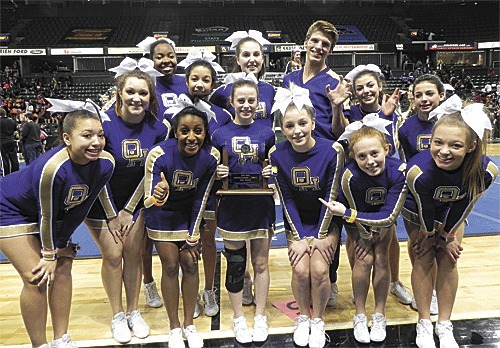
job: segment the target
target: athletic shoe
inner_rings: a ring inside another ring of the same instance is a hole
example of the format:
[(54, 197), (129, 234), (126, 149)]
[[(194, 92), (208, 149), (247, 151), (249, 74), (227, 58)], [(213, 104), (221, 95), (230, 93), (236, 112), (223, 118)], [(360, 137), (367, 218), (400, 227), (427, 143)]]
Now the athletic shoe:
[[(435, 291), (433, 291), (432, 298), (431, 297), (430, 314), (433, 315), (438, 315), (438, 308), (437, 297)], [(410, 307), (416, 311), (418, 311), (418, 309), (415, 298), (413, 298), (411, 303), (410, 306)]]
[(433, 329), (432, 322), (427, 319), (422, 319), (417, 322), (416, 329), (417, 334), (416, 339), (416, 345), (420, 348), (436, 348), (434, 341), (433, 334)]
[(430, 310), (430, 314), (433, 315), (438, 315), (439, 309), (438, 311), (438, 306), (437, 295), (435, 290), (433, 290), (431, 301)]
[(144, 284), (144, 290), (146, 301), (147, 306), (154, 308), (158, 308), (162, 306), (163, 305), (163, 301), (159, 295), (156, 285), (156, 281), (152, 281), (154, 282)]
[(267, 340), (268, 336), (268, 328), (267, 317), (264, 315), (258, 315), (254, 317), (254, 324), (253, 335), (252, 340), (255, 342), (263, 342)]
[(252, 287), (253, 283), (251, 278), (244, 278), (243, 294), (242, 303), (244, 305), (249, 305), (253, 304), (254, 300), (254, 297)]
[(392, 282), (390, 286), (390, 290), (391, 294), (395, 295), (399, 301), (401, 303), (407, 305), (411, 304), (413, 298), (408, 292), (401, 282), (399, 280), (395, 282)]
[(45, 344), (44, 344), (38, 347), (39, 348), (51, 348), (51, 345), (47, 343)]
[(440, 348), (458, 348), (459, 346), (456, 341), (453, 335), (453, 326), (451, 321), (447, 320), (436, 323), (435, 328), (435, 332), (439, 339), (440, 344)]
[(336, 283), (331, 283), (331, 289), (330, 296), (327, 302), (327, 307), (333, 307), (336, 305), (338, 298), (338, 287)]
[(367, 318), (365, 314), (357, 314), (353, 316), (354, 336), (355, 340), (361, 343), (370, 343), (370, 334), (368, 330), (368, 327)]
[(123, 344), (129, 342), (132, 338), (128, 325), (127, 318), (124, 312), (118, 312), (113, 318), (111, 322), (111, 327), (114, 339), (118, 342)]
[(201, 309), (200, 302), (201, 299), (199, 294), (197, 294), (197, 300), (196, 298), (195, 308), (193, 316), (193, 319), (195, 319), (199, 317), (201, 313)]
[(246, 319), (244, 316), (241, 316), (233, 320), (233, 326), (234, 330), (235, 338), (239, 343), (244, 344), (252, 342), (252, 335), (250, 331), (247, 326)]
[(181, 328), (176, 328), (171, 330), (170, 330), (168, 342), (168, 348), (185, 348), (185, 345), (183, 339), (183, 333)]
[(370, 335), (369, 336), (371, 341), (376, 342), (381, 342), (385, 340), (386, 336), (386, 319), (384, 315), (380, 313), (374, 313), (372, 316)]
[(197, 331), (195, 325), (190, 325), (183, 329), (183, 334), (186, 339), (187, 339), (189, 348), (203, 348), (203, 344), (204, 344), (203, 340), (201, 336)]
[(128, 313), (127, 317), (128, 327), (133, 331), (135, 336), (138, 338), (144, 338), (148, 337), (150, 332), (150, 328), (148, 324), (144, 321), (139, 310), (135, 310), (129, 313)]
[(206, 316), (212, 317), (218, 314), (219, 312), (219, 305), (217, 304), (216, 295), (216, 288), (211, 289), (213, 290), (204, 290), (203, 295), (204, 307), (204, 311)]
[(310, 329), (310, 320), (308, 316), (304, 315), (299, 315), (295, 324), (295, 327), (293, 335), (293, 342), (298, 346), (304, 347), (308, 345), (309, 341)]
[(78, 348), (78, 346), (73, 342), (72, 342), (69, 334), (64, 334), (61, 338), (54, 340), (53, 339), (49, 347), (52, 348)]
[(310, 320), (310, 324), (309, 347), (312, 348), (322, 348), (325, 346), (326, 340), (330, 341), (329, 336), (325, 332), (325, 324), (323, 320), (319, 318), (315, 318)]

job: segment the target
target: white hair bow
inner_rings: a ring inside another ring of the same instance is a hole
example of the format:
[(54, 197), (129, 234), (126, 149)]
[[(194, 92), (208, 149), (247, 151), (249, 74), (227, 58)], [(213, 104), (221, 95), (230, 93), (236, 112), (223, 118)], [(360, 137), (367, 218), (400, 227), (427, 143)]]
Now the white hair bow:
[(134, 58), (126, 57), (120, 64), (119, 66), (113, 68), (107, 69), (110, 71), (115, 72), (115, 78), (117, 78), (125, 73), (133, 70), (138, 69), (152, 77), (155, 82), (156, 77), (163, 76), (163, 74), (154, 69), (154, 63), (152, 60), (145, 58), (141, 58), (138, 63)]
[(246, 80), (254, 82), (255, 84), (259, 84), (257, 79), (253, 73), (237, 72), (239, 73), (231, 73), (227, 74), (225, 78), (224, 83), (226, 85), (233, 83), (239, 80)]
[(232, 34), (224, 40), (231, 42), (231, 49), (235, 49), (238, 43), (243, 39), (249, 37), (255, 40), (263, 46), (267, 45), (271, 42), (264, 38), (261, 32), (254, 30), (249, 30), (248, 32), (244, 31), (237, 31)]
[(379, 117), (378, 113), (370, 113), (364, 117), (361, 121), (356, 121), (348, 125), (345, 129), (344, 133), (340, 136), (338, 140), (344, 140), (344, 139), (349, 141), (353, 133), (358, 130), (364, 126), (371, 127), (385, 134), (390, 135), (386, 128), (387, 125), (392, 124), (392, 122)]
[(147, 37), (142, 41), (135, 46), (138, 47), (142, 49), (143, 51), (143, 55), (150, 53), (151, 45), (156, 42), (158, 41), (162, 41), (168, 44), (174, 48), (175, 50), (175, 42), (168, 38), (159, 38), (157, 39), (153, 37), (149, 36), (150, 37)]
[(224, 73), (224, 70), (218, 63), (213, 60), (217, 57), (208, 51), (202, 51), (194, 47), (192, 47), (189, 52), (185, 59), (178, 63), (178, 66), (185, 68), (189, 67), (191, 65), (197, 61), (202, 60), (206, 61), (213, 67), (216, 72)]
[(439, 119), (444, 115), (460, 112), (465, 123), (477, 134), (480, 139), (482, 139), (484, 134), (485, 129), (492, 130), (492, 126), (489, 118), (483, 110), (484, 105), (480, 103), (475, 103), (468, 105), (464, 108), (462, 108), (462, 100), (457, 95), (453, 95), (432, 111), (429, 113), (429, 119), (435, 117)]
[(345, 75), (344, 79), (353, 82), (356, 77), (360, 72), (365, 71), (369, 71), (374, 72), (380, 75), (382, 75), (380, 68), (377, 65), (373, 64), (369, 64), (365, 65), (359, 65), (357, 66), (353, 69), (346, 75)]
[(293, 102), (299, 112), (305, 104), (313, 108), (312, 102), (310, 101), (309, 94), (309, 90), (298, 86), (293, 86), (293, 88), (289, 89), (278, 87), (275, 95), (274, 102), (271, 112), (273, 114), (276, 110), (280, 110), (281, 114), (284, 115), (286, 110), (289, 105)]
[(52, 106), (46, 110), (52, 113), (55, 112), (63, 112), (65, 113), (80, 110), (86, 110), (100, 117), (102, 122), (107, 121), (111, 121), (108, 115), (102, 111), (100, 107), (90, 99), (86, 99), (86, 101), (65, 100), (59, 99), (49, 98), (45, 98)]
[(211, 109), (210, 105), (201, 99), (194, 103), (192, 101), (189, 97), (182, 93), (177, 99), (177, 103), (171, 106), (165, 110), (164, 114), (172, 114), (175, 116), (178, 112), (187, 107), (191, 106), (207, 114), (208, 123), (213, 118), (217, 123), (216, 115)]

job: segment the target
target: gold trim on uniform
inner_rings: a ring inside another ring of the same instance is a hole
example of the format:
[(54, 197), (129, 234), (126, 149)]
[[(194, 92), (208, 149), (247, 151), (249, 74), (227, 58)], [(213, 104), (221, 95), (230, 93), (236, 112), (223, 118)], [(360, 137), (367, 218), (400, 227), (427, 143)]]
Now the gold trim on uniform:
[(145, 174), (143, 182), (144, 184), (144, 207), (148, 208), (154, 205), (151, 194), (154, 189), (152, 185), (153, 181), (153, 176), (152, 172), (156, 161), (159, 157), (163, 155), (164, 153), (163, 149), (159, 146), (155, 146), (149, 153), (146, 158), (145, 165)]
[(215, 211), (213, 211), (205, 210), (203, 216), (204, 219), (207, 220), (215, 220), (216, 218), (216, 216)]
[(146, 228), (147, 233), (149, 238), (156, 241), (185, 241), (186, 239), (187, 230), (179, 231), (167, 231), (155, 230), (148, 228)]
[(144, 194), (144, 177), (143, 177), (137, 186), (134, 192), (128, 202), (124, 208), (124, 210), (133, 213), (136, 209), (141, 199), (143, 198)]
[(32, 223), (28, 224), (24, 224), (7, 226), (1, 226), (0, 229), (0, 238), (16, 237), (28, 234), (35, 234), (39, 233), (39, 227), (37, 223)]
[(45, 249), (50, 250), (55, 249), (53, 241), (53, 233), (56, 227), (52, 225), (54, 212), (52, 211), (53, 207), (53, 200), (52, 193), (55, 176), (59, 169), (66, 161), (70, 160), (66, 147), (61, 148), (54, 156), (47, 161), (42, 171), (39, 186), (40, 208), (40, 234), (42, 246)]
[(86, 218), (85, 220), (85, 224), (90, 228), (94, 229), (95, 230), (108, 230), (108, 225), (106, 220), (94, 219)]
[[(417, 226), (420, 226), (421, 224), (417, 213), (415, 213), (403, 207), (402, 211), (402, 215), (403, 219)], [(434, 220), (434, 230), (438, 230), (440, 227), (442, 223), (436, 220)]]
[(269, 238), (269, 232), (268, 234), (269, 229), (259, 229), (250, 231), (238, 232), (233, 232), (224, 230), (219, 227), (218, 228), (218, 232), (219, 234), (223, 239), (237, 241), (242, 241), (254, 239), (265, 238)]

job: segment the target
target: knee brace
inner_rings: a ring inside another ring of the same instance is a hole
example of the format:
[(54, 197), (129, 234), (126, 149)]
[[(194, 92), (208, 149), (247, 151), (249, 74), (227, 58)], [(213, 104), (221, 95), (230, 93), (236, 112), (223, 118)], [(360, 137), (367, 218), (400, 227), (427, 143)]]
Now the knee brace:
[(238, 293), (243, 289), (244, 281), (244, 276), (246, 265), (246, 261), (247, 251), (246, 246), (242, 248), (237, 250), (233, 250), (225, 248), (224, 254), (227, 260), (227, 265), (225, 286), (228, 291), (234, 293)]

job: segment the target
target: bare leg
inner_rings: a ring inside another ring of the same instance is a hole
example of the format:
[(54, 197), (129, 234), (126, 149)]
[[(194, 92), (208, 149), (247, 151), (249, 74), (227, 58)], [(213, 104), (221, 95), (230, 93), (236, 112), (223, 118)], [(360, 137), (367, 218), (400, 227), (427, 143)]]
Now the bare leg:
[(310, 266), (310, 259), (308, 255), (305, 255), (293, 269), (292, 267), (292, 279), (291, 283), (292, 289), (293, 294), (298, 306), (301, 315), (305, 315), (309, 318), (310, 314), (311, 287)]
[(255, 315), (265, 315), (265, 311), (269, 290), (270, 278), (268, 261), (269, 257), (270, 237), (272, 233), (268, 233), (269, 238), (255, 239), (251, 241), (251, 254), (252, 264), (254, 271), (255, 302), (256, 306)]
[(206, 220), (206, 225), (204, 230), (201, 235), (202, 247), (202, 255), (204, 271), (204, 290), (212, 290), (214, 286), (214, 282), (216, 262), (216, 255), (217, 255), (215, 239), (216, 224), (216, 220)]
[(313, 311), (312, 318), (323, 318), (324, 311), (330, 294), (329, 264), (324, 259), (320, 252), (314, 251), (310, 259), (311, 288)]
[(152, 272), (152, 264), (153, 248), (153, 244), (154, 244), (152, 240), (146, 236), (145, 239), (144, 247), (142, 256), (143, 274), (143, 282), (144, 284), (148, 284), (154, 281), (154, 278)]
[(183, 304), (184, 318), (183, 325), (186, 327), (193, 324), (193, 318), (199, 285), (199, 280), (198, 261), (195, 262), (189, 252), (186, 250), (180, 253), (180, 263), (183, 273), (181, 289), (182, 290)]
[(394, 233), (393, 229), (395, 226), (382, 229), (373, 246), (374, 255), (373, 272), (373, 286), (375, 302), (375, 313), (380, 313), (385, 315), (385, 309), (390, 283), (390, 276), (389, 253), (388, 249), (392, 242)]
[(71, 273), (72, 269), (73, 259), (68, 257), (61, 257), (63, 258), (58, 258), (55, 279), (51, 286), (49, 288), (49, 303), (51, 314), (54, 335), (54, 339), (60, 339), (68, 330), (72, 296), (72, 277)]
[(162, 265), (162, 271), (161, 286), (163, 298), (168, 317), (171, 330), (180, 327), (180, 323), (178, 314), (179, 302), (179, 248), (175, 243), (167, 242), (157, 242), (155, 243)]

